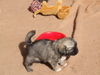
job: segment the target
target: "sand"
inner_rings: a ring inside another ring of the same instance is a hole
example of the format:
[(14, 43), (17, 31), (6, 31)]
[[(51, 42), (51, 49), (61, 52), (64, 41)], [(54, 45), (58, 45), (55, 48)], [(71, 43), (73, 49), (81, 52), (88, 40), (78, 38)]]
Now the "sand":
[[(100, 75), (100, 0), (64, 0), (64, 4), (68, 5), (72, 5), (72, 7), (70, 11), (70, 14), (65, 18), (67, 19), (61, 20), (58, 19), (54, 16), (47, 16), (37, 15), (36, 18), (33, 18), (33, 14), (27, 10), (32, 0), (0, 0), (0, 75)], [(23, 64), (23, 57), (21, 52), (20, 45), (24, 40), (27, 33), (28, 32), (31, 30), (36, 30), (37, 32), (37, 33), (33, 38), (34, 41), (41, 33), (48, 31), (56, 31), (64, 33), (65, 35), (70, 37), (73, 30), (73, 25), (76, 24), (76, 28), (74, 36), (75, 39), (78, 43), (79, 52), (76, 56), (72, 56), (68, 61), (68, 66), (64, 68), (61, 72), (56, 72), (52, 71), (49, 67), (43, 64), (37, 63), (33, 64), (32, 68), (33, 68), (34, 71), (32, 72), (27, 72), (24, 67)], [(55, 0), (50, 0), (49, 2), (51, 5), (55, 3)], [(79, 11), (77, 15), (76, 20), (75, 19), (76, 14), (77, 10), (78, 6), (79, 7)]]

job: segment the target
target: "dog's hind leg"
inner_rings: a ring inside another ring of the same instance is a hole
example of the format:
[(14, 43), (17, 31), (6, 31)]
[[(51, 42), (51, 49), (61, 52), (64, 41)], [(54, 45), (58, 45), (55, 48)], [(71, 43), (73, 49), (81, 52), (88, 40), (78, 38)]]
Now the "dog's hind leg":
[(33, 70), (31, 67), (32, 63), (39, 62), (41, 61), (39, 59), (32, 56), (27, 56), (25, 61), (24, 64), (25, 67), (28, 72), (32, 72)]
[(24, 65), (27, 71), (29, 72), (33, 71), (31, 67), (31, 66), (33, 62), (33, 58), (29, 56), (27, 56), (25, 60)]

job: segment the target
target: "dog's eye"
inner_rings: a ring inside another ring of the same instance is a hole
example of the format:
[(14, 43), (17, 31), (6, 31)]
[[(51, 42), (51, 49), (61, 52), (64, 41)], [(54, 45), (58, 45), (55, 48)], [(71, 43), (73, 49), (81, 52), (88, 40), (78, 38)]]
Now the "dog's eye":
[(70, 49), (72, 49), (72, 47), (67, 48)]
[(68, 47), (67, 50), (69, 50), (73, 49), (73, 47)]
[(70, 47), (64, 46), (64, 49), (71, 50), (74, 48), (72, 47)]

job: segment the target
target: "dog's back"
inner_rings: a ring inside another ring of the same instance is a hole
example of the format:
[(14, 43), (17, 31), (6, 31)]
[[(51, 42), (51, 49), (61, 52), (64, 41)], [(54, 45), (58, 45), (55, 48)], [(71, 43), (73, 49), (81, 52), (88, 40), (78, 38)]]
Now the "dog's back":
[[(37, 40), (37, 41), (33, 42), (33, 44), (29, 47), (29, 55), (33, 55), (34, 57), (39, 58), (41, 61), (43, 61), (43, 62), (47, 62), (48, 58), (50, 58), (50, 56), (54, 55), (54, 52), (52, 48), (52, 41), (48, 40), (45, 39), (45, 40)], [(51, 55), (49, 56), (49, 55)]]

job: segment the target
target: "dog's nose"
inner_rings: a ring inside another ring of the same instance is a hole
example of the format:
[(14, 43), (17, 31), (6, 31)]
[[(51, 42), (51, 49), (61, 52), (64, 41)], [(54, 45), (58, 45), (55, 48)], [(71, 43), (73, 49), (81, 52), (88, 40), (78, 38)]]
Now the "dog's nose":
[(78, 51), (79, 53), (77, 46), (72, 53), (71, 51), (71, 55), (73, 55), (73, 56), (78, 54)]

